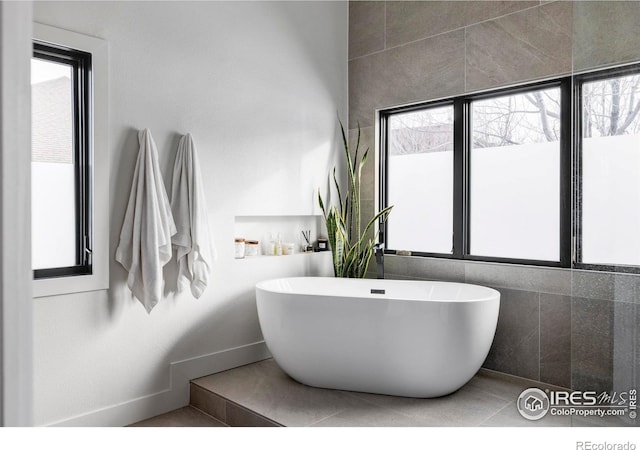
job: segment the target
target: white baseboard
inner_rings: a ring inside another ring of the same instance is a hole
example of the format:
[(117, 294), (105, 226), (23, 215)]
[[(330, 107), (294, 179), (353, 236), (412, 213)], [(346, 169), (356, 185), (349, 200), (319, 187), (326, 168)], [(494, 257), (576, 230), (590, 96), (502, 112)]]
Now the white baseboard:
[(249, 344), (201, 356), (170, 363), (170, 386), (166, 390), (113, 405), (42, 426), (79, 427), (116, 427), (125, 426), (185, 406), (189, 403), (189, 381), (193, 379), (266, 359), (271, 356), (263, 340)]

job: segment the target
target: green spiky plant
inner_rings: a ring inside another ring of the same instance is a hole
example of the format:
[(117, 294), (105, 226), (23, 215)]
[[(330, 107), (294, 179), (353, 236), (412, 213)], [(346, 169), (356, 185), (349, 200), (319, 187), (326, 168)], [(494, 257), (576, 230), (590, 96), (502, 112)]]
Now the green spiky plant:
[(369, 263), (378, 234), (377, 230), (372, 238), (366, 238), (377, 220), (386, 221), (393, 206), (386, 207), (374, 215), (363, 228), (361, 217), (361, 180), (362, 170), (367, 160), (368, 148), (360, 155), (360, 143), (361, 131), (359, 125), (355, 149), (352, 160), (348, 142), (342, 121), (338, 118), (341, 130), (345, 157), (346, 157), (348, 182), (347, 191), (344, 197), (337, 179), (335, 166), (332, 174), (339, 205), (328, 205), (327, 209), (318, 189), (318, 201), (324, 217), (333, 259), (334, 273), (335, 277), (356, 278), (362, 278), (366, 275)]

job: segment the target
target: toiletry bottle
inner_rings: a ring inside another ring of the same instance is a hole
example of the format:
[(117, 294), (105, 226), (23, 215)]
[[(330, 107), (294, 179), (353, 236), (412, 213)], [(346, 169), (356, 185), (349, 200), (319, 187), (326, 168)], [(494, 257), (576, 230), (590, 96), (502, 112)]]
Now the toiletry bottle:
[(234, 241), (235, 253), (235, 257), (236, 259), (240, 259), (244, 258), (245, 254), (245, 239), (243, 238), (235, 238)]
[(276, 254), (275, 249), (276, 251), (276, 240), (273, 233), (269, 233), (268, 250), (267, 254), (271, 256), (275, 255)]
[(276, 242), (275, 247), (275, 255), (280, 256), (282, 255), (282, 242), (280, 236), (280, 234), (278, 233)]

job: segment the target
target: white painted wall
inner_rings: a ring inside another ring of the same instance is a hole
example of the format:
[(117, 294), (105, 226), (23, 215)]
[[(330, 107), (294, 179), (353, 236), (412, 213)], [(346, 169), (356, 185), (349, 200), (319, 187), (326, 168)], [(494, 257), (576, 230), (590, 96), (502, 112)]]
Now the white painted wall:
[[(109, 290), (36, 299), (34, 304), (35, 352), (35, 422), (39, 425), (58, 423), (65, 424), (117, 425), (156, 414), (185, 398), (166, 395), (183, 377), (169, 370), (170, 362), (192, 375), (207, 373), (207, 361), (215, 359), (217, 370), (240, 360), (217, 357), (233, 353), (210, 354), (262, 341), (257, 318), (253, 285), (259, 280), (277, 276), (332, 273), (326, 254), (234, 261), (233, 246), (235, 216), (318, 214), (313, 190), (326, 183), (327, 173), (340, 156), (336, 112), (346, 118), (348, 3), (344, 2), (39, 2), (34, 5), (34, 21), (102, 38), (109, 43), (110, 193), (110, 231), (110, 251), (114, 254), (127, 202), (137, 151), (137, 130), (149, 126), (157, 144), (166, 186), (170, 186), (172, 166), (180, 133), (192, 132), (199, 151), (210, 216), (209, 220), (219, 253), (210, 286), (200, 299), (171, 293), (149, 314), (129, 295), (124, 269), (111, 258)], [(165, 273), (169, 279), (176, 273), (173, 267)]]
[(0, 248), (1, 252), (0, 263), (0, 426), (24, 426), (33, 424), (32, 379), (33, 367), (31, 281), (30, 223), (30, 155), (31, 135), (29, 62), (31, 51), (31, 35), (32, 6), (30, 2), (0, 2)]

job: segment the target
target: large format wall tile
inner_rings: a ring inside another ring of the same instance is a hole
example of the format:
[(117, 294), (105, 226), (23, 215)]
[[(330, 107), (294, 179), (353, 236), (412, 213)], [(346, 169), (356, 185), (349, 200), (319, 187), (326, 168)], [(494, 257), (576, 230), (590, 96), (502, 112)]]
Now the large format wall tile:
[(570, 73), (571, 69), (572, 45), (571, 41), (572, 7), (571, 2), (555, 2), (493, 20), (466, 28), (466, 90), (470, 92), (543, 77)]
[(572, 334), (583, 334), (592, 336), (596, 335), (608, 338), (612, 336), (613, 308), (613, 302), (602, 300), (585, 298), (574, 296), (572, 300)]
[(613, 369), (613, 389), (618, 392), (627, 391), (632, 388), (640, 386), (640, 374), (638, 370), (640, 366), (640, 361), (638, 357), (640, 354), (640, 333), (637, 332), (637, 328), (640, 321), (640, 305), (630, 303), (616, 302), (613, 306), (612, 342), (613, 348), (613, 355), (612, 359)]
[(464, 2), (436, 1), (387, 1), (386, 19), (387, 46), (392, 47), (421, 39), (465, 26)]
[(539, 324), (539, 294), (535, 292), (514, 290), (503, 288), (497, 288), (501, 293), (500, 311), (496, 333), (493, 344), (483, 367), (535, 380), (539, 379), (540, 343)]
[(536, 1), (388, 1), (386, 8), (386, 44), (388, 48), (432, 36), (513, 12), (540, 4)]
[(579, 334), (574, 334), (572, 337), (573, 348), (572, 349), (572, 379), (571, 388), (575, 390), (591, 390), (599, 392), (608, 392), (613, 388), (612, 375), (612, 355), (611, 340), (598, 335), (594, 336)]
[(465, 25), (470, 25), (491, 19), (496, 18), (539, 5), (539, 1), (526, 1), (522, 0), (510, 1), (471, 1), (463, 2), (465, 6), (464, 10), (465, 20)]
[(634, 1), (579, 1), (574, 3), (574, 22), (573, 31), (574, 53), (574, 70), (581, 70), (640, 59), (640, 2)]
[(613, 353), (613, 333), (612, 335), (614, 302), (603, 300), (589, 299), (578, 297), (572, 297), (572, 358), (571, 362), (572, 368), (572, 389), (581, 390), (610, 391), (612, 387)]
[(443, 281), (464, 282), (464, 263), (460, 261), (448, 260), (441, 260), (433, 258), (387, 255), (385, 258), (385, 270), (390, 278), (408, 278)]
[(425, 279), (426, 277), (424, 266), (424, 258), (418, 257), (411, 257), (388, 255), (385, 258), (385, 274), (389, 275), (388, 278), (396, 278), (403, 277), (418, 279)]
[(524, 290), (566, 295), (571, 295), (571, 273), (569, 270), (507, 264), (479, 263), (480, 262), (465, 262), (466, 281), (474, 283)]
[(381, 1), (351, 1), (349, 4), (349, 57), (350, 59), (385, 49), (385, 3)]
[(571, 387), (571, 297), (559, 295), (541, 293), (540, 298), (540, 380), (558, 386)]
[(349, 61), (349, 99), (350, 109), (349, 128), (373, 126), (374, 122), (375, 109), (459, 94), (463, 92), (464, 86), (464, 30), (459, 30)]
[(640, 275), (590, 271), (582, 270), (574, 270), (572, 273), (572, 292), (574, 296), (587, 298), (604, 299), (619, 302), (640, 303)]

